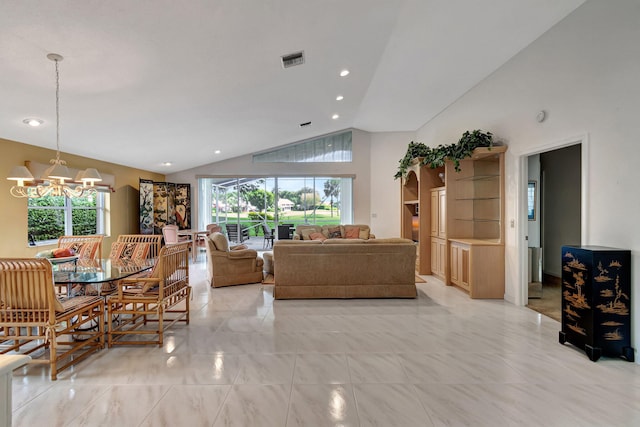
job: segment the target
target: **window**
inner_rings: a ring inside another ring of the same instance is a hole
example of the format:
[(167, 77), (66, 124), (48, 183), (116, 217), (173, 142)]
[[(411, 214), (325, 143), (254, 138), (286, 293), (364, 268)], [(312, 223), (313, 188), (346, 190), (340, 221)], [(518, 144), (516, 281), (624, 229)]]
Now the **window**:
[(253, 163), (276, 162), (288, 162), (292, 163), (309, 162), (314, 162), (321, 163), (328, 162), (333, 163), (352, 162), (352, 132), (348, 131), (342, 133), (322, 137), (307, 141), (295, 143), (287, 146), (266, 152), (259, 153), (253, 155)]
[(105, 234), (105, 220), (108, 195), (104, 193), (96, 193), (98, 194), (75, 198), (69, 198), (62, 196), (50, 196), (39, 198), (28, 198), (28, 226), (29, 240), (38, 243), (49, 243), (64, 235), (82, 235)]
[(199, 178), (200, 201), (199, 228), (204, 229), (208, 223), (224, 224), (229, 222), (241, 224), (250, 229), (260, 229), (261, 224), (265, 222), (272, 228), (282, 223), (293, 224), (309, 224), (324, 225), (346, 223), (351, 223), (353, 218), (352, 195), (352, 177), (271, 177), (257, 178), (245, 177)]

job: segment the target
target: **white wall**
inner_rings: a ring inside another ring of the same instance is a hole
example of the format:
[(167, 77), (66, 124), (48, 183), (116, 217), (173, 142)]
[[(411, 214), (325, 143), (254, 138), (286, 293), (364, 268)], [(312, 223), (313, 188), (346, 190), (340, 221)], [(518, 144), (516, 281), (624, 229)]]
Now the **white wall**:
[(353, 129), (352, 136), (353, 162), (348, 163), (252, 163), (252, 155), (242, 156), (167, 175), (167, 181), (178, 183), (191, 183), (192, 199), (192, 223), (198, 224), (197, 216), (199, 212), (197, 192), (197, 176), (236, 176), (257, 177), (280, 176), (320, 176), (353, 175), (354, 213), (354, 223), (368, 224), (370, 216), (371, 172), (370, 161), (370, 145), (371, 133)]
[[(632, 344), (638, 346), (640, 334), (639, 298), (640, 244), (640, 199), (637, 188), (640, 178), (640, 141), (640, 121), (637, 116), (640, 112), (640, 2), (636, 0), (611, 1), (588, 1), (506, 64), (417, 131), (417, 140), (432, 145), (455, 142), (464, 131), (478, 128), (492, 132), (509, 146), (506, 158), (506, 300), (520, 304), (524, 303), (522, 278), (526, 278), (526, 257), (522, 260), (520, 249), (526, 246), (527, 221), (524, 200), (527, 176), (521, 174), (521, 156), (543, 151), (555, 146), (583, 140), (583, 169), (585, 173), (583, 193), (583, 243), (632, 249), (632, 293), (636, 297), (632, 307), (635, 311)], [(378, 188), (383, 193), (398, 192), (397, 183), (390, 179)], [(541, 123), (536, 122), (536, 114), (543, 109), (547, 111), (547, 119)], [(514, 229), (508, 226), (514, 219)]]
[(397, 132), (393, 133), (377, 133), (371, 134), (371, 218), (369, 223), (376, 237), (384, 238), (389, 237), (400, 237), (400, 218), (400, 180), (393, 181), (393, 177), (397, 171), (400, 159), (404, 157), (408, 145), (415, 137), (414, 132)]

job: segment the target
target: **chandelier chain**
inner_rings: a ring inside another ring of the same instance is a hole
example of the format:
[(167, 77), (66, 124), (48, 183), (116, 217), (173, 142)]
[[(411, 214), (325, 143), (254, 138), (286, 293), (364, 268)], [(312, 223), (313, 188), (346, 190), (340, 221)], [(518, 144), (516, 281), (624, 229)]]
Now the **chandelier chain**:
[(56, 93), (55, 97), (56, 105), (56, 146), (57, 150), (56, 155), (56, 161), (60, 163), (60, 152), (59, 139), (60, 141), (59, 135), (60, 131), (59, 116), (59, 85), (60, 87), (59, 80), (59, 60), (55, 59), (56, 84)]

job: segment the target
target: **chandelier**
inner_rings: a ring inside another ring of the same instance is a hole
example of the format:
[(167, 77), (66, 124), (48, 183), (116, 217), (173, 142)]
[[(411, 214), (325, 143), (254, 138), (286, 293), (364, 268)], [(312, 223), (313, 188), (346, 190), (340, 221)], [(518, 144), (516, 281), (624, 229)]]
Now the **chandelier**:
[(95, 183), (103, 180), (98, 172), (94, 167), (79, 171), (73, 180), (64, 160), (60, 159), (59, 116), (59, 62), (63, 60), (62, 55), (51, 53), (46, 57), (55, 62), (56, 84), (56, 158), (50, 160), (51, 166), (44, 171), (41, 182), (25, 186), (25, 182), (35, 181), (34, 177), (26, 166), (15, 166), (11, 171), (7, 179), (17, 182), (10, 190), (11, 195), (15, 197), (27, 197), (34, 198), (50, 196), (80, 197), (84, 195), (94, 194), (96, 190)]

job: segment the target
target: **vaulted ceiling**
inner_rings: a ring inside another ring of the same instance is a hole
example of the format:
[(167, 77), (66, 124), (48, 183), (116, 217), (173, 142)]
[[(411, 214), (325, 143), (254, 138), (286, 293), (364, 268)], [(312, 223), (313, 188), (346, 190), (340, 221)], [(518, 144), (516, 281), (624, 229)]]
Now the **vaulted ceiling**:
[[(62, 151), (157, 172), (169, 173), (353, 127), (372, 132), (416, 130), (580, 5), (584, 0), (191, 0), (177, 1), (163, 0), (8, 0), (0, 2), (0, 138), (55, 149), (55, 67), (45, 56), (52, 51), (65, 57), (60, 64), (60, 141)], [(305, 64), (284, 69), (280, 56), (304, 50)], [(25, 125), (22, 120), (32, 117), (45, 121), (39, 128)], [(347, 77), (338, 76), (342, 69), (351, 71)]]

